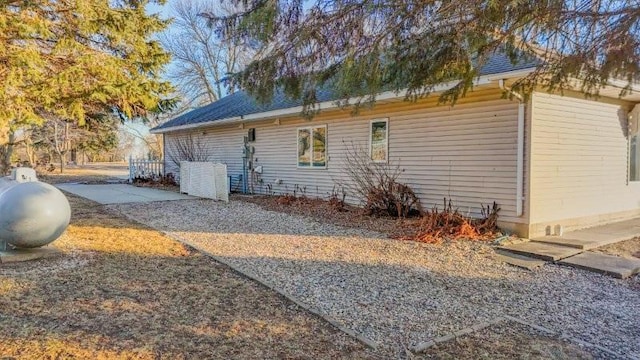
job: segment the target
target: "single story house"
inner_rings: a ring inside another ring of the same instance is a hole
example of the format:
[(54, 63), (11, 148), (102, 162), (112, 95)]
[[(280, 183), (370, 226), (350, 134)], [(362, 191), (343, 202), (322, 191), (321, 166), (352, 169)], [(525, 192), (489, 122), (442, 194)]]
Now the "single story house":
[[(355, 142), (368, 149), (371, 160), (400, 165), (404, 170), (400, 180), (412, 187), (426, 209), (442, 203), (448, 197), (462, 211), (478, 216), (481, 204), (498, 203), (501, 208), (499, 225), (522, 236), (537, 236), (561, 226), (564, 231), (618, 221), (640, 216), (640, 146), (639, 142), (640, 92), (619, 98), (620, 88), (614, 84), (602, 89), (597, 99), (585, 97), (583, 93), (566, 91), (562, 94), (537, 91), (524, 101), (515, 96), (509, 99), (504, 96), (510, 83), (534, 70), (533, 63), (514, 65), (503, 56), (496, 55), (483, 68), (473, 90), (453, 106), (438, 104), (438, 94), (414, 102), (404, 101), (404, 93), (380, 93), (373, 108), (355, 114), (349, 109), (338, 108), (329, 93), (321, 93), (320, 113), (310, 121), (301, 117), (301, 104), (278, 93), (270, 104), (259, 104), (242, 91), (177, 117), (151, 131), (164, 135), (166, 171), (178, 174), (175, 144), (186, 137), (207, 154), (208, 161), (226, 163), (230, 176), (243, 173), (243, 150), (247, 144), (252, 192), (268, 194), (303, 192), (310, 196), (326, 197), (334, 191), (337, 179), (344, 179), (346, 147)], [(451, 85), (442, 84), (440, 92)]]

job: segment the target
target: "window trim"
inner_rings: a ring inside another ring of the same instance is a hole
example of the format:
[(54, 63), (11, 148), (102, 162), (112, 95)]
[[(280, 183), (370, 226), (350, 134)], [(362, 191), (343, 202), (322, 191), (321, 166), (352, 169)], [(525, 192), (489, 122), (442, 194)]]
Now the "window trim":
[[(373, 163), (389, 163), (389, 117), (386, 118), (378, 118), (370, 120), (369, 125), (368, 133), (369, 153), (369, 160)], [(372, 158), (373, 142), (372, 135), (373, 137), (373, 123), (378, 123), (380, 122), (384, 122), (386, 126), (385, 148), (386, 158), (385, 160), (375, 160)]]
[[(326, 123), (322, 125), (313, 125), (298, 127), (296, 129), (296, 169), (307, 169), (318, 170), (327, 169), (329, 157), (328, 156), (328, 128)], [(314, 166), (313, 161), (313, 142), (311, 145), (310, 151), (311, 149), (310, 166), (300, 166), (299, 159), (298, 149), (299, 141), (299, 135), (300, 131), (305, 129), (310, 131), (311, 137), (313, 137), (313, 130), (319, 128), (325, 128), (325, 166)]]

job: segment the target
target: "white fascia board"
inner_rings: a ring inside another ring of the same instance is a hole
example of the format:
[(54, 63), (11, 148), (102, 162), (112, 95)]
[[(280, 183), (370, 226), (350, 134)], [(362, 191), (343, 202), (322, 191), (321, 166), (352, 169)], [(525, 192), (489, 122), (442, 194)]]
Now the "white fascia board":
[[(628, 81), (616, 79), (609, 79), (607, 82), (608, 85), (615, 88), (622, 89), (626, 88), (629, 84)], [(639, 92), (640, 90), (640, 83), (632, 83), (631, 86), (630, 90), (633, 92)]]
[[(243, 122), (249, 122), (289, 116), (298, 115), (303, 111), (303, 105), (294, 107), (275, 110), (216, 120), (161, 129), (151, 130), (150, 133), (157, 134), (186, 130), (202, 127), (215, 126)], [(496, 74), (484, 75), (475, 80), (472, 86), (481, 86), (489, 84), (500, 79), (515, 78), (526, 76), (532, 72), (535, 68), (526, 69)], [(398, 92), (392, 91), (388, 91), (381, 93), (376, 96), (376, 101), (382, 100), (401, 99), (407, 95), (407, 89)], [(438, 93), (450, 89), (458, 83), (457, 81), (453, 81), (437, 85), (433, 88), (432, 93)], [(335, 109), (339, 107), (336, 103), (339, 100), (332, 100), (319, 103), (317, 105), (318, 110), (322, 110)]]
[(183, 130), (187, 130), (201, 127), (212, 126), (212, 125), (233, 123), (237, 121), (242, 119), (242, 117), (233, 117), (225, 119), (216, 120), (191, 124), (181, 125), (173, 127), (161, 129), (153, 129), (149, 131), (152, 134), (160, 134), (168, 132)]

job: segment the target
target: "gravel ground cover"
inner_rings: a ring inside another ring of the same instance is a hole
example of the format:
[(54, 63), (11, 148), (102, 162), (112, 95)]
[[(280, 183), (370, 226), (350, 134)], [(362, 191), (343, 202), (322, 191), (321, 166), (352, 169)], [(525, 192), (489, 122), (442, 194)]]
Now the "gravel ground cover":
[(0, 359), (277, 359), (365, 359), (378, 357), (365, 346), (277, 293), (153, 229), (130, 220), (93, 202), (67, 194), (72, 208), (72, 222), (64, 235), (53, 244), (64, 252), (64, 256), (44, 260), (12, 264), (0, 264)]
[(513, 316), (609, 349), (630, 358), (640, 357), (640, 279), (619, 280), (566, 267), (547, 265), (535, 272), (529, 272), (494, 261), (492, 248), (484, 243), (461, 241), (436, 245), (390, 240), (383, 234), (362, 228), (346, 228), (322, 222), (322, 216), (316, 219), (266, 210), (254, 204), (243, 201), (233, 201), (228, 204), (204, 200), (187, 200), (148, 204), (124, 204), (110, 206), (137, 220), (205, 250), (246, 273), (265, 280), (274, 285), (283, 293), (291, 295), (379, 344), (383, 348), (399, 351), (426, 340), (446, 335), (481, 322), (490, 321), (504, 314)]

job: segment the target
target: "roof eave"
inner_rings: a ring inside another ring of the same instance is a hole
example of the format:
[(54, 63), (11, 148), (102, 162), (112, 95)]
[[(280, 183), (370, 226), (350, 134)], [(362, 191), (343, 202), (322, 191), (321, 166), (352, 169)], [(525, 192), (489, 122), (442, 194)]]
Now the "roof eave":
[[(181, 125), (164, 128), (154, 128), (149, 131), (153, 134), (160, 134), (178, 131), (182, 131), (204, 127), (220, 126), (228, 124), (258, 121), (273, 118), (297, 115), (303, 111), (303, 106), (298, 106), (281, 109), (215, 120), (191, 124)], [(495, 81), (502, 79), (508, 79), (524, 77), (534, 71), (535, 68), (524, 69), (480, 76), (474, 83), (474, 86), (478, 86), (487, 85)], [(398, 92), (392, 91), (383, 92), (376, 96), (376, 101), (398, 99), (404, 98), (408, 94), (406, 89)], [(432, 91), (434, 93), (442, 92), (451, 88), (457, 84), (457, 80), (442, 84), (436, 85)], [(340, 106), (336, 104), (337, 100), (332, 100), (319, 103), (317, 108), (320, 110), (336, 109)]]

